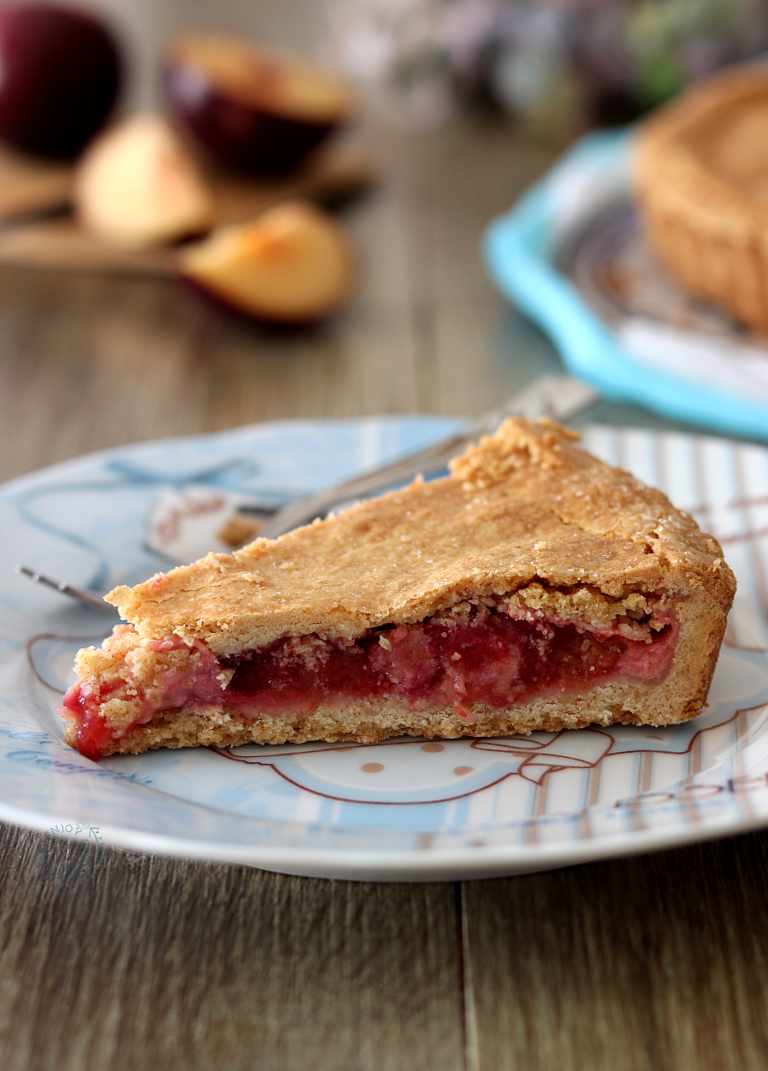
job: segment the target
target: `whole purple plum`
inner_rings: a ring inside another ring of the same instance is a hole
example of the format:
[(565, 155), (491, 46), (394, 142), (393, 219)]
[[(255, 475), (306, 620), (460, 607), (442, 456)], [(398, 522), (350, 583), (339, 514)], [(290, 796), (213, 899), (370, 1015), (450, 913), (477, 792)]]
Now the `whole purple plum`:
[(60, 158), (73, 158), (105, 122), (117, 98), (122, 76), (121, 56), (112, 32), (97, 18), (77, 10), (45, 4), (27, 4), (0, 7), (0, 138), (21, 149), (41, 155)]

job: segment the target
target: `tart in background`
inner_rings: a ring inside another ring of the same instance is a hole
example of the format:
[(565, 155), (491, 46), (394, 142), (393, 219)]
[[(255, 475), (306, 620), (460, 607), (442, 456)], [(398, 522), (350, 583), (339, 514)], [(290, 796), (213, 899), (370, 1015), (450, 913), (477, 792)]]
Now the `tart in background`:
[(670, 273), (693, 295), (714, 301), (755, 333), (768, 334), (768, 63), (728, 71), (694, 87), (647, 119), (640, 129), (635, 160), (635, 182), (639, 208), (650, 246)]

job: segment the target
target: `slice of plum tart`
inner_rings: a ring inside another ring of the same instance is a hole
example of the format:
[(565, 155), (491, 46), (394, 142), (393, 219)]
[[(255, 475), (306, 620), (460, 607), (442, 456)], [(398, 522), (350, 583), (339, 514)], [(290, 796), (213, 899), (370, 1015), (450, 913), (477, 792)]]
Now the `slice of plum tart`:
[(736, 584), (718, 544), (659, 492), (580, 450), (576, 434), (550, 422), (511, 419), (452, 463), (448, 477), (410, 485), (272, 540), (259, 539), (233, 554), (214, 554), (133, 587), (117, 587), (107, 597), (125, 620), (99, 648), (85, 648), (76, 656), (77, 682), (66, 692), (60, 712), (67, 721), (65, 740), (90, 758), (162, 747), (324, 741), (371, 742), (404, 734), (443, 738), (493, 736), (618, 723), (668, 725), (696, 716), (706, 699)]

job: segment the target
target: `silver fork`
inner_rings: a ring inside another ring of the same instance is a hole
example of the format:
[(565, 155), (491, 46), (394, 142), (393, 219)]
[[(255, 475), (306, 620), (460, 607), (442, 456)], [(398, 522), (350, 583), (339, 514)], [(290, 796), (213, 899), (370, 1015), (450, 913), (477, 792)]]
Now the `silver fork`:
[(16, 565), (16, 572), (27, 576), (35, 583), (41, 584), (73, 598), (88, 606), (117, 616), (117, 609), (103, 601), (102, 593), (89, 589), (80, 588), (63, 581), (58, 580), (32, 569), (24, 564)]
[(506, 417), (514, 415), (534, 419), (545, 416), (555, 419), (565, 419), (594, 402), (598, 396), (596, 391), (581, 380), (564, 376), (545, 376), (469, 423), (462, 431), (422, 449), (289, 504), (270, 517), (259, 530), (259, 537), (273, 538), (331, 512), (335, 508), (357, 498), (368, 497), (399, 482), (403, 482), (419, 474), (427, 476), (440, 470), (472, 441), (495, 430)]
[[(516, 415), (534, 419), (545, 416), (555, 419), (569, 418), (596, 400), (598, 395), (594, 389), (578, 379), (564, 376), (545, 376), (469, 423), (462, 431), (429, 446), (292, 503), (275, 513), (259, 530), (258, 536), (272, 538), (328, 513), (355, 498), (368, 497), (391, 486), (409, 479), (419, 473), (428, 476), (440, 470), (472, 441), (493, 431), (508, 416)], [(58, 580), (20, 564), (16, 570), (36, 582), (48, 586), (85, 604), (116, 616), (118, 611), (102, 600), (100, 593), (85, 589)]]

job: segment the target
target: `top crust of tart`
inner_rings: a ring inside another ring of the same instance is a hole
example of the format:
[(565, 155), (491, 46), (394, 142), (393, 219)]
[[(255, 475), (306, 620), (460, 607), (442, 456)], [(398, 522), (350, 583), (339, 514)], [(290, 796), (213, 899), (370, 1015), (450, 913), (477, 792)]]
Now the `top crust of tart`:
[(743, 246), (758, 238), (766, 242), (768, 223), (768, 142), (764, 134), (768, 118), (768, 64), (756, 64), (722, 73), (693, 88), (643, 122), (638, 135), (635, 169), (640, 196), (650, 198), (661, 208), (690, 223), (699, 232)]
[(419, 478), (407, 487), (286, 534), (276, 540), (259, 539), (233, 554), (214, 554), (130, 588), (118, 587), (106, 597), (146, 640), (176, 634), (189, 643), (200, 639), (219, 657), (262, 645), (284, 636), (316, 633), (324, 638), (353, 639), (373, 626), (414, 622), (465, 602), (514, 595), (526, 607), (547, 609), (550, 592), (558, 605), (565, 599), (583, 621), (606, 619), (606, 607), (638, 607), (638, 596), (701, 596), (703, 590), (727, 612), (736, 584), (716, 541), (701, 532), (691, 517), (674, 508), (661, 492), (647, 488), (624, 471), (609, 467), (573, 445), (578, 435), (553, 423), (511, 419), (452, 463), (450, 476), (426, 483)]

